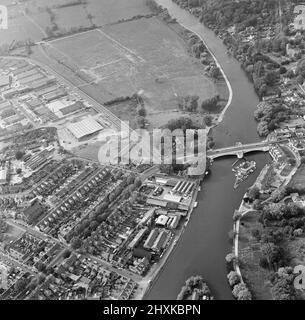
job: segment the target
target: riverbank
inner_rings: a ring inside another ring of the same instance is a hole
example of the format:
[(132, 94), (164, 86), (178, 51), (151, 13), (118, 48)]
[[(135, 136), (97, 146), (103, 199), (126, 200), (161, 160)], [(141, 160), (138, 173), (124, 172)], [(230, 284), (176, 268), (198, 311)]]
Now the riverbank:
[[(292, 300), (300, 294), (295, 292), (292, 279), (287, 275), (285, 283), (277, 287), (277, 281), (284, 275), (283, 271), (276, 274), (280, 267), (292, 266), (291, 270), (305, 258), (300, 248), (304, 245), (303, 218), (305, 211), (302, 197), (294, 190), (292, 181), (297, 174), (298, 170), (302, 172), (300, 156), (293, 144), (289, 143), (281, 148), (289, 148), (295, 159), (295, 164), (288, 175), (282, 175), (283, 167), (289, 166), (287, 157), (286, 164), (276, 160), (270, 165), (265, 166), (249, 191), (243, 199), (248, 199), (255, 194), (255, 200), (250, 203), (243, 200), (240, 205), (234, 224), (233, 232), (234, 236), (233, 243), (233, 253), (236, 259), (235, 270), (242, 282), (246, 284), (255, 298), (261, 300), (268, 299)], [(280, 187), (269, 188), (271, 180)], [(266, 248), (273, 248), (273, 253), (269, 254)]]
[[(203, 69), (204, 73), (208, 75), (206, 70), (210, 70), (211, 65), (218, 69), (220, 73), (219, 78), (213, 80), (221, 99), (227, 101), (223, 107), (221, 104), (221, 112), (217, 114), (216, 109), (220, 108), (215, 106), (215, 112), (211, 109), (208, 113), (209, 115), (210, 111), (213, 115), (213, 122), (207, 127), (211, 128), (215, 127), (222, 121), (227, 110), (231, 105), (233, 97), (233, 92), (231, 84), (221, 65), (205, 40), (197, 31), (190, 27), (176, 21), (176, 19), (172, 18), (167, 9), (158, 2), (158, 0), (150, 0), (150, 6), (153, 11), (158, 13), (162, 21), (167, 24), (167, 26), (176, 32), (185, 42), (187, 46), (190, 46), (189, 50), (191, 55), (195, 55), (193, 51), (196, 46), (195, 60), (198, 60), (198, 66)], [(222, 81), (227, 90), (226, 94), (223, 92)], [(201, 116), (200, 110), (200, 106), (198, 106), (198, 111), (197, 118)], [(195, 43), (194, 35), (199, 39), (199, 43)], [(190, 114), (191, 118), (196, 118), (196, 111), (194, 115)], [(190, 35), (185, 35), (186, 31), (190, 33)], [(208, 59), (212, 58), (212, 64)], [(188, 43), (191, 42), (191, 47)]]
[[(166, 263), (145, 298), (150, 300), (161, 299), (175, 299), (186, 279), (195, 274), (203, 274), (216, 299), (233, 299), (231, 290), (226, 277), (227, 271), (224, 257), (233, 249), (228, 240), (228, 233), (232, 226), (232, 214), (240, 204), (240, 200), (246, 191), (254, 182), (259, 171), (264, 167), (267, 157), (263, 154), (256, 155), (249, 155), (248, 159), (257, 161), (257, 172), (250, 176), (237, 190), (233, 189), (235, 179), (231, 169), (233, 159), (229, 157), (215, 161), (211, 169), (211, 173), (205, 180), (197, 197), (198, 207), (194, 211), (186, 229)], [(253, 117), (253, 112), (259, 101), (252, 84), (248, 80), (237, 61), (233, 58), (227, 55), (226, 48), (223, 43), (213, 32), (203, 25), (193, 16), (189, 12), (182, 9), (169, 0), (158, 0), (159, 4), (168, 9), (169, 13), (177, 22), (194, 31), (203, 39), (221, 66), (231, 86), (233, 92), (231, 104), (227, 108), (222, 120), (216, 127), (212, 129), (214, 140), (218, 147), (232, 145), (238, 141), (249, 143), (259, 140), (256, 129), (256, 123)]]
[(165, 254), (162, 258), (161, 263), (152, 268), (147, 276), (143, 280), (140, 284), (143, 288), (142, 294), (134, 298), (136, 299), (145, 299), (148, 295), (152, 287), (157, 280), (164, 267), (165, 267), (168, 259), (177, 247), (180, 240), (187, 227), (190, 220), (195, 207), (195, 205), (200, 186), (200, 180), (197, 180), (197, 184), (195, 188), (190, 207), (184, 223), (179, 233), (172, 242), (167, 250)]

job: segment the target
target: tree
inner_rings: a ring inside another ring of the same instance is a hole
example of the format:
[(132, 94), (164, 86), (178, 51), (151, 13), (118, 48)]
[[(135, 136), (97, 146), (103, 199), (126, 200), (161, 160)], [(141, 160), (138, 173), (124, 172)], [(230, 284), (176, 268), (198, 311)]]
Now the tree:
[(66, 259), (70, 257), (71, 253), (72, 252), (68, 249), (65, 249), (63, 253), (63, 258)]
[(304, 78), (302, 74), (299, 74), (296, 79), (297, 82), (302, 85), (304, 81)]
[(14, 290), (17, 292), (22, 292), (24, 289), (25, 291), (25, 289), (27, 285), (27, 280), (24, 278), (22, 278), (18, 280), (17, 281), (14, 286)]
[(282, 257), (282, 253), (279, 247), (277, 246), (273, 243), (266, 243), (262, 245), (261, 250), (266, 259), (267, 259), (270, 270), (271, 269), (281, 261)]
[(144, 117), (145, 118), (147, 114), (146, 109), (143, 107), (141, 107), (140, 109), (139, 107), (138, 114), (140, 117)]
[(129, 185), (133, 184), (135, 179), (134, 175), (129, 175), (127, 178), (127, 182), (126, 180), (127, 184), (128, 185)]
[(261, 236), (261, 233), (259, 229), (255, 228), (256, 229), (252, 229), (251, 232), (252, 237), (253, 237), (258, 240), (260, 240)]
[(19, 174), (23, 173), (22, 172), (22, 170), (23, 169), (20, 168), (16, 169), (16, 173)]
[(277, 71), (269, 71), (265, 76), (265, 80), (266, 84), (270, 86), (274, 86), (278, 81), (279, 79), (279, 75)]
[(282, 66), (280, 68), (280, 74), (285, 74), (287, 71), (286, 67)]
[(137, 123), (140, 129), (141, 127), (142, 129), (145, 128), (145, 118), (142, 116), (138, 116), (137, 119)]
[(210, 99), (204, 100), (201, 105), (201, 107), (203, 110), (212, 111), (217, 107), (219, 100), (220, 99), (219, 95), (216, 96)]
[(208, 115), (206, 117), (205, 115), (204, 121), (206, 125), (207, 126), (211, 126), (213, 122), (213, 117)]
[(24, 154), (24, 152), (23, 152), (19, 150), (19, 151), (16, 152), (15, 155), (16, 160), (21, 160), (23, 158)]
[(293, 70), (289, 70), (286, 75), (287, 77), (291, 79), (295, 77), (295, 74)]
[(35, 290), (37, 287), (39, 283), (39, 279), (38, 277), (34, 277), (31, 281), (29, 285), (29, 289), (31, 290)]
[(294, 276), (291, 269), (289, 268), (280, 268), (271, 281), (273, 286), (272, 285), (271, 292), (274, 300), (295, 300), (296, 298), (296, 291), (294, 287)]
[(137, 177), (134, 182), (136, 188), (138, 188), (142, 185), (142, 181), (141, 178)]
[(238, 294), (237, 296), (237, 300), (252, 300), (252, 296), (249, 290), (247, 289), (243, 289), (245, 290), (241, 290)]
[(257, 199), (259, 199), (260, 195), (260, 191), (258, 187), (257, 186), (253, 186), (253, 187), (249, 189), (248, 193), (248, 197), (253, 201)]
[(240, 283), (236, 285), (235, 285), (232, 292), (234, 297), (238, 300), (251, 300), (252, 298), (251, 294), (248, 289), (244, 283)]
[(240, 278), (236, 271), (232, 271), (227, 275), (228, 281), (231, 287), (233, 287), (240, 282)]
[(199, 6), (199, 0), (188, 0), (188, 7), (190, 8)]
[(303, 59), (299, 61), (297, 65), (296, 72), (297, 75), (301, 75), (301, 76), (305, 77), (305, 59)]
[(221, 76), (222, 74), (219, 68), (220, 67), (215, 66), (211, 68), (210, 75), (213, 79), (218, 80)]
[(45, 264), (43, 262), (39, 261), (38, 261), (36, 265), (37, 270), (40, 272), (44, 272), (46, 268)]
[(71, 247), (75, 250), (80, 248), (82, 244), (81, 240), (78, 238), (73, 238), (71, 242)]
[(228, 253), (230, 254), (227, 254), (225, 258), (227, 264), (228, 262), (229, 264), (235, 262), (236, 260), (236, 256), (232, 253)]

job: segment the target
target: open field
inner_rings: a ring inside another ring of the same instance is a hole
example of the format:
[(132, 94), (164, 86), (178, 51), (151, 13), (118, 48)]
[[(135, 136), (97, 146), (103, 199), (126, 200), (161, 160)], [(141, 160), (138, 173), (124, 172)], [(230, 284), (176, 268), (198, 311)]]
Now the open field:
[(8, 29), (0, 29), (0, 46), (5, 45), (9, 45), (13, 43), (13, 41), (25, 41), (30, 39), (33, 41), (39, 41), (43, 37), (43, 33), (24, 16), (16, 6), (8, 6)]
[(196, 95), (200, 97), (199, 103), (203, 100), (217, 95), (215, 84), (203, 74), (203, 69), (199, 62), (189, 56), (184, 42), (176, 33), (156, 18), (149, 18), (108, 26), (97, 30), (52, 41), (52, 45), (46, 48), (46, 53), (54, 59), (60, 59), (67, 66), (77, 67), (92, 80), (91, 86), (97, 93), (99, 102), (104, 103), (117, 97), (130, 96), (137, 92), (141, 92), (148, 114), (148, 120), (151, 120), (149, 115), (159, 111), (171, 111), (177, 109), (177, 96)]
[(297, 172), (293, 177), (289, 185), (290, 186), (294, 188), (300, 189), (304, 189), (305, 185), (305, 165), (303, 164), (298, 168)]
[(259, 260), (262, 255), (260, 248), (260, 244), (255, 240), (251, 234), (251, 230), (257, 229), (261, 230), (262, 226), (258, 221), (259, 213), (255, 212), (251, 212), (242, 218), (241, 223), (239, 238), (239, 252), (241, 272), (245, 281), (249, 286), (251, 292), (255, 294), (255, 299), (261, 300), (268, 300), (272, 299), (270, 289), (268, 277), (270, 274), (269, 270), (264, 269), (259, 266)]
[(46, 36), (46, 30), (52, 28), (51, 14), (54, 16), (54, 22), (58, 28), (56, 31), (62, 33), (83, 27), (89, 27), (94, 24), (100, 26), (111, 23), (115, 23), (119, 20), (128, 19), (138, 15), (145, 15), (150, 13), (149, 9), (145, 4), (145, 0), (118, 0), (114, 1), (104, 0), (52, 0), (51, 2), (47, 0), (34, 0), (20, 1), (20, 3), (4, 0), (0, 4), (8, 6), (9, 22), (9, 26), (8, 30), (0, 30), (0, 45), (5, 44), (10, 44), (13, 40), (18, 41), (23, 41), (30, 39), (33, 41), (39, 41)]

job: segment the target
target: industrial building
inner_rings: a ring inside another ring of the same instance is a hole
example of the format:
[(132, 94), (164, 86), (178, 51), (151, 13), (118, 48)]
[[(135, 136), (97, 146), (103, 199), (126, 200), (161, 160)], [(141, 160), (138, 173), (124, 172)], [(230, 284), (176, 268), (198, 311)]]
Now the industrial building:
[(8, 172), (7, 168), (4, 168), (0, 169), (0, 185), (3, 185), (7, 183), (8, 179)]
[(67, 125), (67, 128), (78, 141), (81, 141), (88, 138), (93, 135), (99, 133), (100, 131), (104, 129), (102, 125), (92, 118), (88, 118), (90, 119), (85, 119), (79, 122), (73, 123)]
[(68, 100), (56, 100), (47, 104), (48, 109), (55, 114), (58, 118), (62, 118), (69, 114), (79, 111), (84, 108), (83, 104), (80, 102), (72, 102)]
[(129, 243), (128, 248), (130, 249), (134, 249), (138, 244), (144, 236), (146, 234), (147, 230), (147, 228), (144, 228), (140, 230), (132, 241)]
[(165, 215), (160, 215), (156, 220), (156, 225), (158, 225), (164, 227), (165, 227), (167, 223), (169, 218)]
[(144, 248), (148, 249), (152, 249), (151, 248), (155, 242), (155, 241), (157, 238), (159, 234), (159, 230), (157, 229), (153, 229), (146, 240), (144, 244)]
[(169, 237), (169, 232), (164, 230), (158, 235), (158, 236), (153, 245), (151, 249), (152, 249), (153, 251), (160, 252), (161, 249), (164, 249), (168, 241)]

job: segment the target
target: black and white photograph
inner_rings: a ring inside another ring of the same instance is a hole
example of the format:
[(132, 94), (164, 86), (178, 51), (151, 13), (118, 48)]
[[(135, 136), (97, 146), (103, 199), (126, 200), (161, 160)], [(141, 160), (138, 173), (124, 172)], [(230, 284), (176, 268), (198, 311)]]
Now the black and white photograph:
[(43, 305), (43, 312), (60, 312), (59, 305), (93, 312), (91, 320), (152, 315), (159, 319), (182, 315), (191, 320), (203, 315), (207, 307), (220, 312), (219, 301), (230, 301), (235, 311), (241, 300), (305, 300), (305, 0), (0, 0), (0, 310), (5, 305), (10, 311)]

